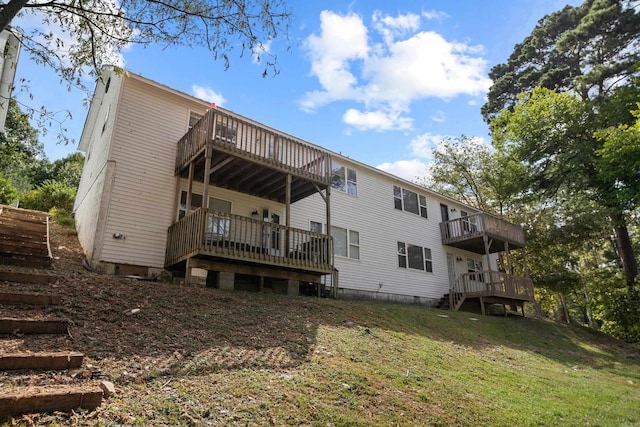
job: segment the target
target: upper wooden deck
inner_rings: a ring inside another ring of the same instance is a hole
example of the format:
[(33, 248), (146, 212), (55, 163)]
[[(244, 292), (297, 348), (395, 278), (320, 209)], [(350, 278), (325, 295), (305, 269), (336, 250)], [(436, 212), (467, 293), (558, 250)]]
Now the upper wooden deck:
[(211, 109), (178, 141), (175, 168), (175, 173), (185, 178), (189, 176), (192, 162), (194, 180), (204, 182), (207, 154), (211, 159), (209, 171), (211, 184), (221, 187), (283, 203), (285, 202), (287, 175), (292, 175), (290, 203), (304, 198), (330, 185), (331, 173), (331, 158), (330, 153), (287, 135), (225, 113), (216, 109)]
[(494, 253), (504, 251), (504, 243), (507, 242), (511, 248), (521, 248), (525, 246), (524, 230), (520, 226), (501, 219), (486, 213), (477, 213), (470, 215), (444, 222), (440, 224), (442, 241), (443, 245), (448, 245), (480, 254), (485, 254), (486, 250), (484, 243), (484, 236), (488, 237), (488, 245), (489, 253)]

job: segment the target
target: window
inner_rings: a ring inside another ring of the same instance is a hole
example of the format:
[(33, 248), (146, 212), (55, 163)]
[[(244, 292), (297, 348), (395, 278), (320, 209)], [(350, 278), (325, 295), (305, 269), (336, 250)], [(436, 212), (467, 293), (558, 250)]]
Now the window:
[(332, 188), (336, 189), (343, 192), (356, 196), (357, 194), (357, 175), (355, 170), (348, 168), (337, 163), (332, 163)]
[[(231, 202), (211, 197), (209, 197), (208, 207), (217, 211), (225, 213), (231, 213)], [(186, 214), (186, 209), (187, 191), (182, 190), (180, 194), (180, 200), (178, 208), (178, 219), (183, 218)], [(190, 211), (192, 211), (201, 207), (202, 207), (203, 194), (193, 193), (192, 194), (191, 206)]]
[(323, 230), (323, 224), (319, 222), (311, 221), (310, 222), (310, 231), (315, 233), (322, 234)]
[[(468, 269), (468, 273), (480, 273), (484, 270), (483, 269), (482, 261), (476, 260), (469, 258), (467, 259)], [(471, 281), (472, 280), (484, 281), (484, 275), (482, 274), (478, 274), (476, 277), (476, 274), (474, 274), (470, 276)]]
[(203, 116), (203, 115), (193, 111), (190, 111), (189, 115), (189, 119), (188, 128), (191, 129)]
[[(179, 207), (178, 208), (178, 219), (183, 218), (186, 214), (187, 195), (187, 191), (181, 191)], [(190, 210), (194, 210), (202, 206), (202, 194), (192, 193)]]
[(111, 105), (109, 105), (105, 114), (104, 120), (101, 132), (101, 135), (104, 134), (105, 130), (106, 130), (110, 114), (110, 111)]
[(398, 260), (398, 266), (402, 268), (408, 268), (426, 271), (429, 272), (433, 272), (432, 257), (431, 251), (430, 249), (402, 242), (397, 242)]
[(236, 128), (226, 123), (218, 122), (216, 126), (215, 136), (219, 139), (223, 141), (231, 144), (235, 144), (236, 138)]
[(338, 227), (331, 226), (331, 233), (334, 243), (334, 254), (338, 256), (347, 257), (353, 259), (360, 259), (359, 248), (360, 250), (359, 237), (359, 232)]
[(409, 190), (393, 185), (394, 201), (394, 205), (395, 209), (402, 210), (413, 213), (425, 218), (428, 218), (427, 212), (426, 197)]

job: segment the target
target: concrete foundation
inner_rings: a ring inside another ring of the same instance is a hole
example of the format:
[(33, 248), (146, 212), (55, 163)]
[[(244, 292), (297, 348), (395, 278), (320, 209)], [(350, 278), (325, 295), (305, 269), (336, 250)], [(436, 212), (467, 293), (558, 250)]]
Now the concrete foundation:
[(235, 274), (231, 272), (208, 271), (205, 281), (206, 287), (211, 287), (220, 289), (225, 290), (234, 290)]
[(353, 300), (368, 300), (408, 304), (416, 304), (430, 307), (434, 307), (440, 299), (438, 299), (414, 296), (410, 296), (368, 291), (357, 290), (338, 288), (338, 299)]

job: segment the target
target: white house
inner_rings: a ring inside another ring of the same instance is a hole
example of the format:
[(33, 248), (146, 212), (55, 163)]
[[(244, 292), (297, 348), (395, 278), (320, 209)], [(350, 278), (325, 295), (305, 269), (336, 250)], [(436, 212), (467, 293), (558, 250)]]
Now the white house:
[[(451, 306), (456, 309), (466, 299), (521, 305), (533, 299), (531, 280), (511, 275), (510, 250), (524, 248), (523, 229), (402, 179), (208, 103), (145, 78), (108, 67), (97, 84), (78, 149), (87, 155), (74, 209), (79, 240), (91, 265), (107, 273), (159, 275), (166, 271), (192, 282), (196, 271), (205, 272), (207, 285), (228, 289), (258, 290), (297, 294), (300, 289), (326, 289), (335, 296), (365, 298), (433, 304), (449, 293)], [(504, 251), (506, 262), (500, 271), (495, 253)]]

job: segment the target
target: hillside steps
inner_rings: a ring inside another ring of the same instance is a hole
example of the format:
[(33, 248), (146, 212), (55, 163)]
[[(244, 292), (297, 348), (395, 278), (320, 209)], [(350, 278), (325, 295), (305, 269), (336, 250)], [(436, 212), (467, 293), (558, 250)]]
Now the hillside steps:
[(45, 413), (57, 411), (62, 412), (70, 412), (78, 408), (92, 410), (100, 406), (102, 402), (104, 391), (100, 386), (68, 386), (28, 387), (20, 391), (4, 394), (0, 398), (0, 419), (5, 419), (12, 416), (28, 413)]
[[(69, 321), (65, 319), (51, 319), (43, 317), (40, 310), (48, 306), (64, 304), (61, 295), (32, 292), (21, 292), (21, 285), (43, 285), (56, 282), (63, 279), (40, 269), (48, 269), (51, 265), (49, 253), (49, 261), (43, 263), (37, 254), (42, 254), (41, 246), (31, 244), (36, 235), (40, 239), (49, 233), (39, 235), (44, 229), (39, 219), (34, 219), (28, 215), (23, 215), (22, 224), (29, 224), (26, 229), (37, 225), (41, 230), (37, 233), (19, 232), (25, 244), (21, 244), (17, 238), (8, 243), (6, 237), (8, 230), (20, 230), (13, 222), (14, 217), (7, 221), (5, 207), (2, 207), (0, 227), (0, 264), (27, 266), (36, 270), (27, 272), (0, 270), (0, 281), (8, 282), (11, 289), (0, 291), (0, 309), (6, 305), (25, 307), (24, 316), (0, 318), (0, 350), (4, 338), (12, 339), (31, 336), (69, 335)], [(0, 390), (0, 423), (6, 419), (24, 414), (59, 412), (70, 412), (77, 409), (94, 410), (102, 404), (103, 398), (113, 392), (113, 385), (104, 381), (100, 384), (48, 384), (44, 386), (22, 386), (5, 392)], [(0, 370), (10, 377), (12, 372), (22, 375), (28, 372), (34, 375), (38, 372), (63, 371), (81, 368), (84, 362), (84, 354), (73, 351), (61, 351), (54, 349), (47, 349), (37, 352), (0, 352)], [(7, 249), (23, 251), (24, 264), (16, 264), (14, 254), (7, 255)], [(48, 252), (48, 236), (46, 243)], [(22, 215), (21, 211), (16, 217)]]
[(435, 306), (436, 308), (444, 310), (449, 310), (450, 308), (450, 304), (449, 295), (448, 293), (444, 295), (438, 300), (438, 301)]
[(0, 206), (0, 264), (32, 268), (51, 268), (52, 258), (49, 243), (49, 217), (48, 213), (4, 206)]
[(458, 311), (462, 305), (465, 299), (464, 295), (460, 293), (456, 294), (456, 303), (454, 307), (451, 307), (450, 298), (450, 292), (441, 297), (436, 304), (436, 308), (445, 310), (449, 310)]

